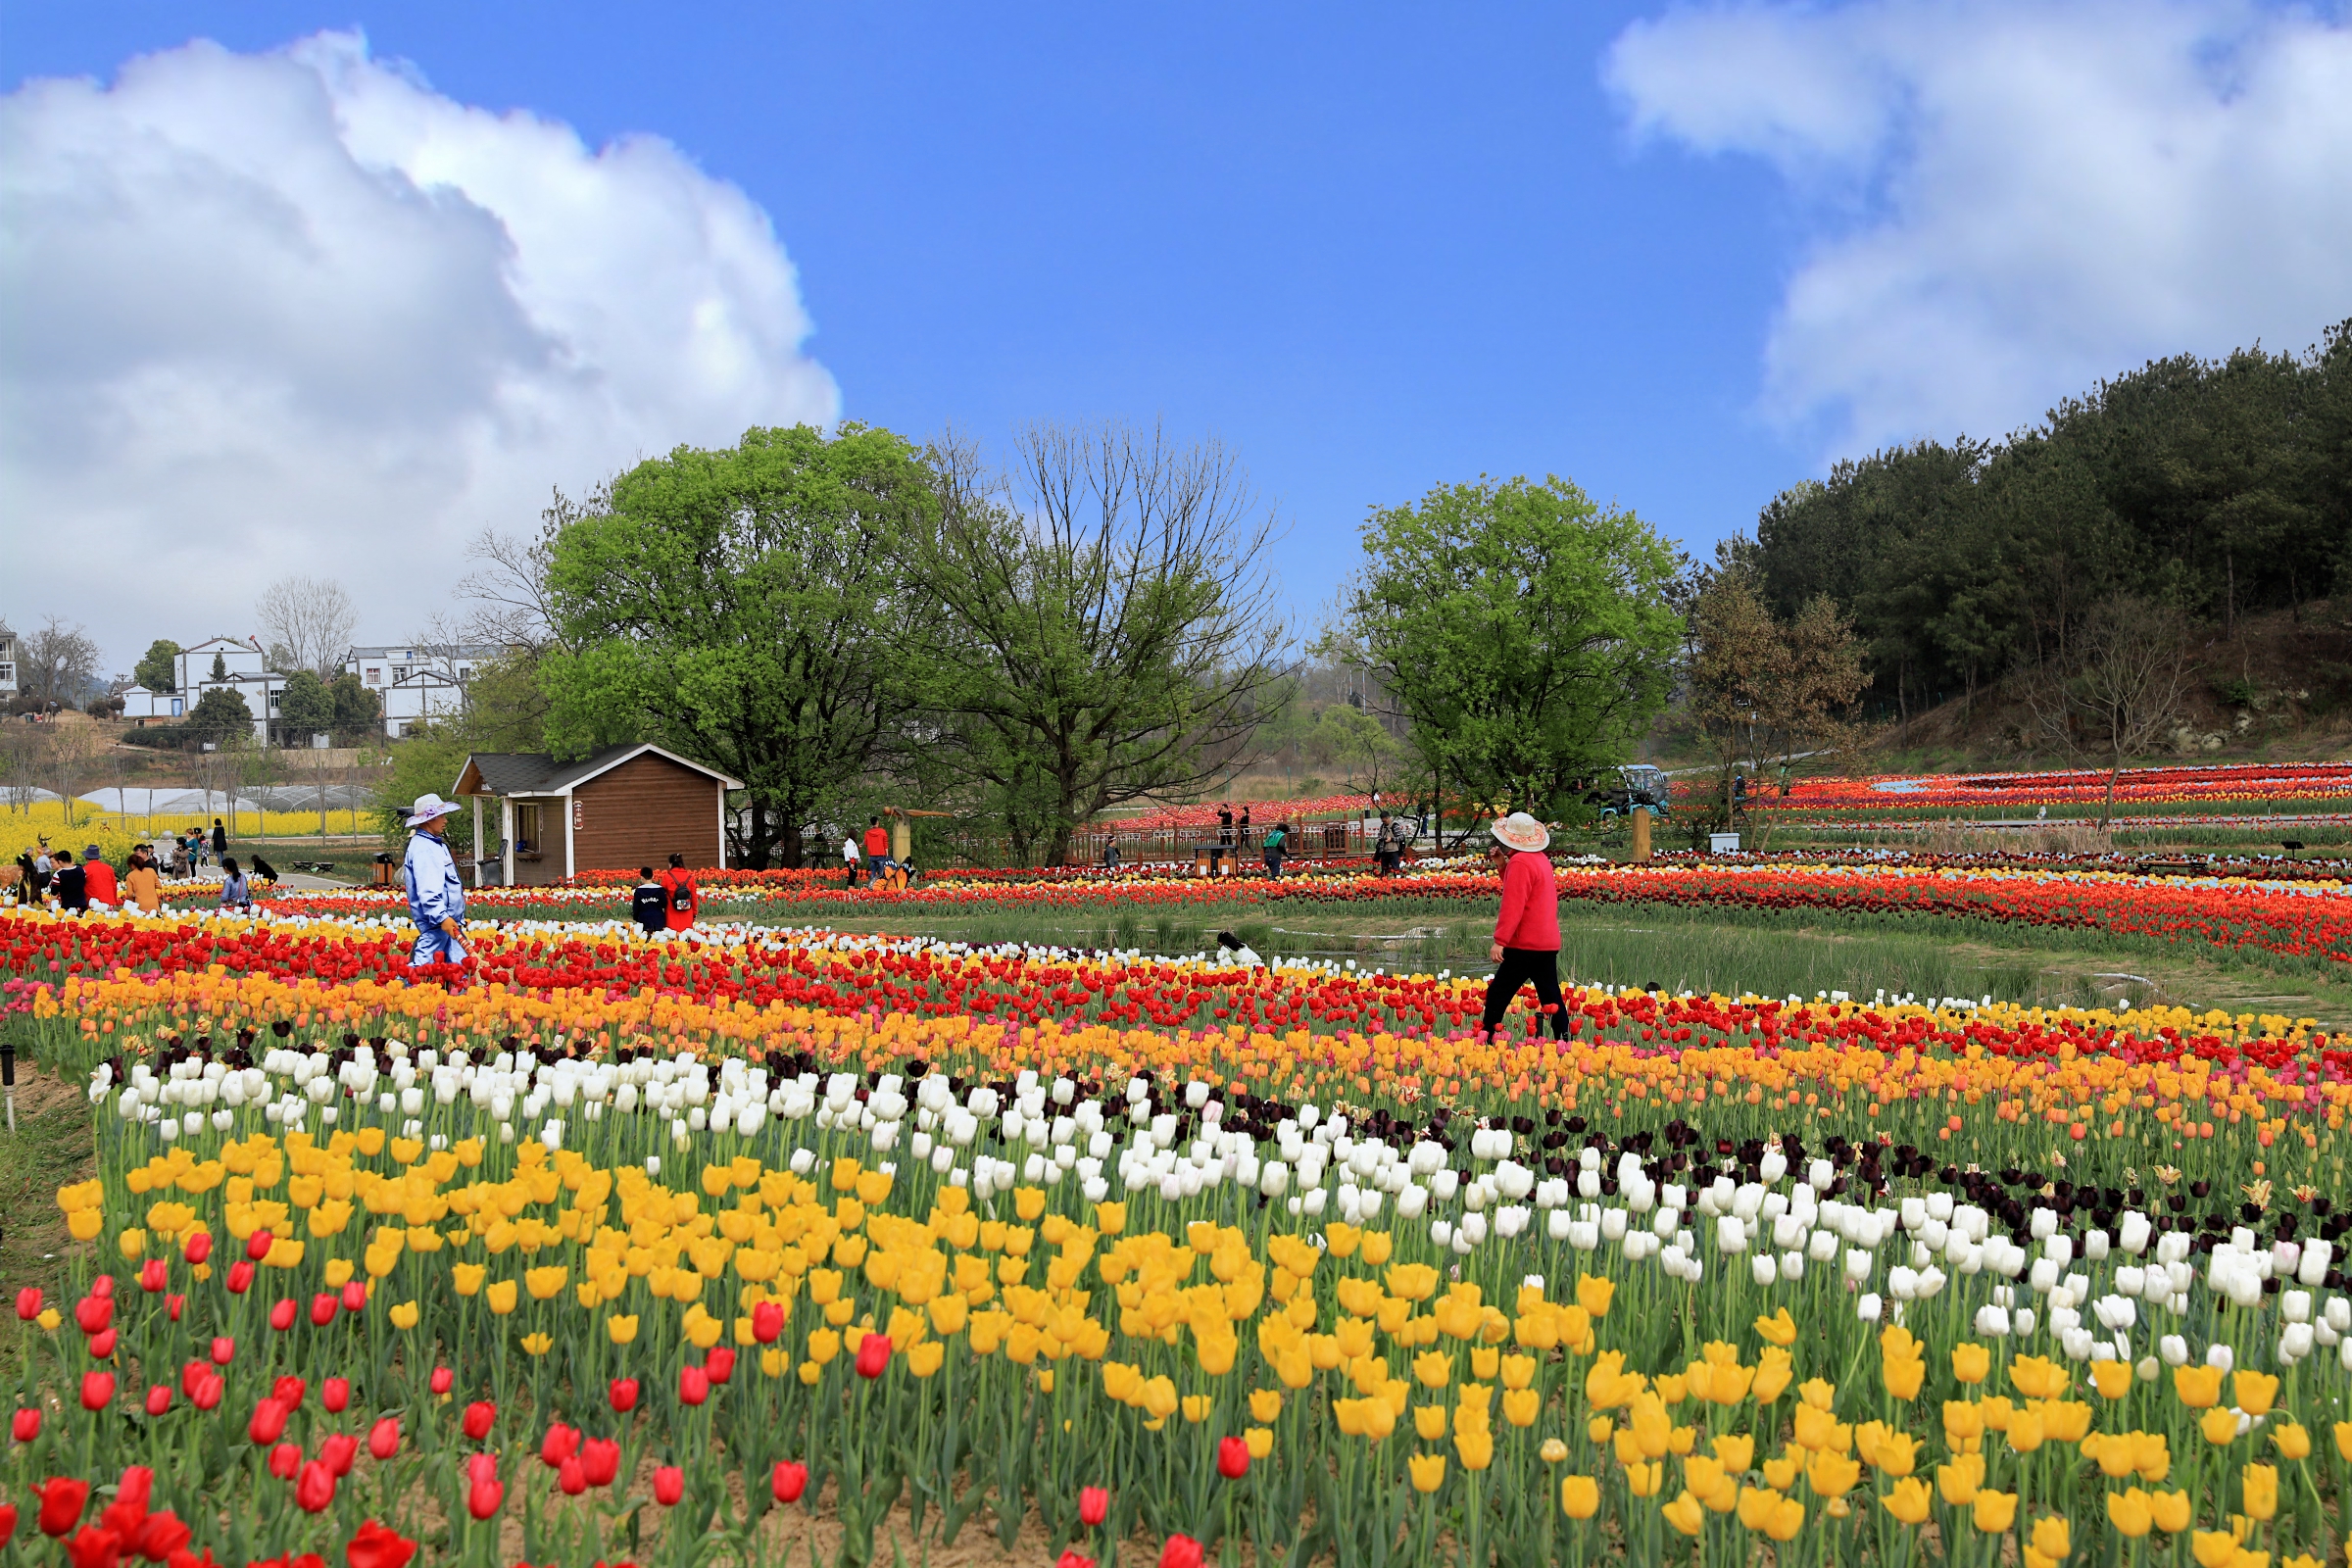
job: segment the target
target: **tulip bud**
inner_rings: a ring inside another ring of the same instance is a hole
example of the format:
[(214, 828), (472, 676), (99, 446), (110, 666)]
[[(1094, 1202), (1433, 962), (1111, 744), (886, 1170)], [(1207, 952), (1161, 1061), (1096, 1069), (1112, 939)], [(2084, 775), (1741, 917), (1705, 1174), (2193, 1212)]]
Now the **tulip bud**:
[(302, 1451), (298, 1445), (291, 1443), (280, 1443), (271, 1449), (268, 1461), (268, 1467), (271, 1474), (281, 1480), (292, 1480), (299, 1471), (302, 1464)]
[(773, 1344), (781, 1335), (786, 1320), (781, 1305), (770, 1301), (761, 1301), (755, 1304), (752, 1311), (753, 1336), (761, 1345)]
[(329, 1377), (321, 1384), (321, 1403), (326, 1412), (340, 1414), (348, 1407), (350, 1400), (350, 1385), (347, 1379), (339, 1377)]
[(12, 1436), (15, 1442), (22, 1444), (31, 1443), (38, 1437), (42, 1423), (42, 1412), (36, 1408), (20, 1408), (14, 1412), (12, 1423)]
[(209, 1260), (213, 1248), (213, 1239), (209, 1232), (197, 1231), (190, 1235), (183, 1249), (183, 1257), (190, 1265), (203, 1265)]
[(887, 1336), (868, 1332), (860, 1343), (857, 1352), (856, 1368), (859, 1376), (870, 1380), (880, 1378), (888, 1367), (893, 1348), (892, 1340)]
[(466, 1406), (462, 1419), (462, 1430), (468, 1441), (479, 1442), (486, 1438), (494, 1426), (497, 1414), (496, 1406), (488, 1401), (473, 1401)]
[(1217, 1451), (1217, 1467), (1220, 1475), (1228, 1480), (1239, 1480), (1246, 1476), (1250, 1465), (1250, 1456), (1246, 1440), (1238, 1437), (1220, 1439)]
[(616, 1412), (625, 1413), (634, 1409), (637, 1402), (640, 1390), (638, 1381), (632, 1378), (615, 1378), (611, 1384), (609, 1394), (612, 1408)]
[(690, 1406), (699, 1406), (709, 1398), (710, 1379), (708, 1374), (702, 1367), (684, 1366), (680, 1370), (679, 1393), (680, 1403)]
[(794, 1461), (780, 1461), (775, 1465), (771, 1478), (771, 1493), (778, 1503), (789, 1503), (799, 1500), (805, 1493), (808, 1473), (805, 1463)]
[(246, 1248), (246, 1260), (258, 1263), (266, 1257), (274, 1239), (268, 1230), (257, 1230), (248, 1238)]
[(231, 1264), (224, 1281), (225, 1289), (232, 1295), (241, 1295), (250, 1289), (255, 1271), (253, 1263), (240, 1259)]
[(43, 1294), (39, 1287), (27, 1286), (19, 1290), (16, 1298), (17, 1315), (21, 1321), (32, 1321), (38, 1317), (43, 1308)]
[(1079, 1507), (1081, 1522), (1090, 1528), (1098, 1527), (1103, 1523), (1107, 1515), (1109, 1494), (1106, 1489), (1095, 1487), (1081, 1489)]
[(372, 1457), (380, 1461), (389, 1460), (397, 1454), (401, 1437), (400, 1424), (395, 1417), (383, 1417), (374, 1423), (369, 1435), (368, 1446)]
[(731, 1348), (722, 1346), (713, 1348), (707, 1353), (705, 1369), (712, 1385), (722, 1386), (730, 1381), (737, 1354)]
[(664, 1466), (656, 1470), (653, 1480), (653, 1492), (656, 1501), (665, 1507), (674, 1507), (682, 1500), (684, 1493), (684, 1479), (682, 1470), (674, 1466)]
[(156, 1385), (147, 1392), (145, 1402), (146, 1413), (151, 1417), (160, 1417), (169, 1411), (172, 1398), (172, 1390), (167, 1385)]
[(84, 1374), (80, 1388), (80, 1402), (85, 1410), (98, 1411), (106, 1408), (112, 1402), (116, 1389), (116, 1377), (111, 1371), (93, 1371)]
[(337, 1297), (331, 1293), (318, 1293), (314, 1298), (309, 1310), (310, 1320), (315, 1327), (325, 1327), (333, 1322), (339, 1304)]
[(451, 1393), (454, 1383), (454, 1374), (451, 1368), (441, 1366), (434, 1369), (429, 1378), (429, 1389), (435, 1396), (445, 1396)]
[(169, 1283), (168, 1266), (162, 1258), (149, 1258), (142, 1265), (139, 1278), (142, 1290), (148, 1294), (161, 1294)]
[(270, 1320), (271, 1328), (278, 1332), (285, 1332), (292, 1329), (298, 1317), (298, 1305), (292, 1298), (284, 1298), (275, 1303), (270, 1309)]
[(565, 1495), (574, 1496), (582, 1494), (588, 1488), (586, 1473), (580, 1459), (575, 1455), (564, 1459), (559, 1466), (558, 1487)]
[(335, 1433), (327, 1436), (320, 1444), (319, 1459), (337, 1480), (348, 1475), (354, 1466), (360, 1442), (349, 1434)]

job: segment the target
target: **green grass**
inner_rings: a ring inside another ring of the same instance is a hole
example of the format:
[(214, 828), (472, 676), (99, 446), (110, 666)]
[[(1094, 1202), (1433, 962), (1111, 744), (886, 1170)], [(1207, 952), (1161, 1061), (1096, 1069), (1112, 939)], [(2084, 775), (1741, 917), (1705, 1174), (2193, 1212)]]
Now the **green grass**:
[[(21, 1049), (17, 1073), (17, 1134), (0, 1131), (0, 1279), (10, 1296), (26, 1285), (40, 1286), (55, 1300), (65, 1280), (68, 1254), (74, 1249), (55, 1200), (58, 1188), (92, 1174), (93, 1125), (91, 1107), (74, 1084), (60, 1080), (24, 1058)], [(11, 1310), (0, 1317), (0, 1363), (14, 1358), (24, 1330)]]

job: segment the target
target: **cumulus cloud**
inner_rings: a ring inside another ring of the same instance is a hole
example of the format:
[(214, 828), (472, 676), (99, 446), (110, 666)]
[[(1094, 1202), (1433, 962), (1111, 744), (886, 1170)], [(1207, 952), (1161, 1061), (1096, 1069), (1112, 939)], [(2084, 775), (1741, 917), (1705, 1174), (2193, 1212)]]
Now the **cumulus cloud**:
[(362, 640), (399, 640), (445, 603), (462, 544), (482, 527), (530, 528), (554, 484), (576, 491), (637, 459), (685, 443), (727, 444), (748, 425), (832, 421), (840, 404), (832, 377), (802, 347), (810, 330), (794, 269), (761, 210), (660, 138), (641, 134), (591, 149), (565, 124), (456, 103), (350, 33), (323, 33), (275, 52), (241, 56), (205, 41), (129, 62), (113, 81), (38, 79), (0, 99), (0, 292), (10, 301), (0, 341), (0, 615), (29, 623), (53, 609), (92, 624), (122, 668), (152, 639), (248, 632), (259, 587), (293, 571), (339, 578), (358, 593)]
[(1602, 66), (1637, 136), (1768, 162), (1787, 184), (1804, 236), (1764, 348), (1762, 406), (1769, 418), (1835, 455), (1927, 434), (1999, 434), (2034, 420), (2058, 399), (2154, 356), (2221, 353), (2252, 342), (2300, 351), (2352, 307), (2352, 29), (2338, 17), (2213, 0), (1864, 0), (1835, 7), (1728, 3), (1683, 6), (1624, 29)]

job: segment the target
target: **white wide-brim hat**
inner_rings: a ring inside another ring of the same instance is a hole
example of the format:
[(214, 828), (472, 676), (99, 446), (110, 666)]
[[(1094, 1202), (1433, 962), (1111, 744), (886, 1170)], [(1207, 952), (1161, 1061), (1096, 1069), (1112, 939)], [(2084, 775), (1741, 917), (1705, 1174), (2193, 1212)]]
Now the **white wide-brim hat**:
[(454, 812), (457, 808), (454, 804), (442, 800), (437, 794), (429, 793), (417, 799), (408, 813), (408, 822), (413, 828)]
[(1548, 846), (1549, 834), (1545, 826), (1527, 812), (1517, 811), (1491, 823), (1491, 831), (1497, 840), (1509, 849), (1524, 853), (1541, 852)]

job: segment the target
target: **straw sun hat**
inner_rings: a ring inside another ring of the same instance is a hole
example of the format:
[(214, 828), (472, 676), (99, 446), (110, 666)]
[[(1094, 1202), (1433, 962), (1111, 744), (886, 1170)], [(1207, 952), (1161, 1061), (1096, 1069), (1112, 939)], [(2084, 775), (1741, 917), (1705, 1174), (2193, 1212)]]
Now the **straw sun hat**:
[(1492, 823), (1491, 830), (1496, 840), (1511, 850), (1525, 853), (1544, 851), (1549, 841), (1549, 833), (1544, 824), (1525, 811), (1516, 811)]

